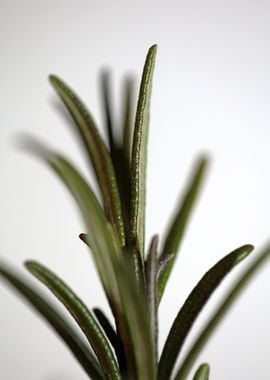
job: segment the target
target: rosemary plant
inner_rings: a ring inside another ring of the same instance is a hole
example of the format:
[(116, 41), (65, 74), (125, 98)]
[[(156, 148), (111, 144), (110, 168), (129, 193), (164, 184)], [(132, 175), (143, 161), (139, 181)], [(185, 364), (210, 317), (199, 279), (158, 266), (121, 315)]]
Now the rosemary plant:
[[(68, 285), (49, 269), (37, 262), (27, 261), (25, 265), (29, 272), (45, 285), (70, 313), (87, 339), (87, 345), (50, 302), (19, 275), (7, 266), (1, 264), (0, 275), (11, 285), (40, 313), (66, 344), (90, 379), (97, 380), (118, 380), (122, 379), (135, 380), (183, 380), (188, 377), (199, 354), (218, 324), (247, 283), (269, 256), (270, 246), (266, 247), (239, 277), (201, 331), (179, 365), (177, 361), (187, 337), (199, 314), (214, 291), (227, 274), (253, 250), (253, 245), (244, 245), (236, 249), (217, 262), (199, 281), (179, 310), (171, 327), (161, 353), (158, 352), (158, 308), (161, 301), (195, 203), (202, 186), (208, 163), (207, 157), (199, 157), (181, 202), (176, 208), (167, 233), (162, 237), (163, 244), (159, 247), (157, 235), (153, 237), (149, 249), (145, 249), (145, 192), (147, 144), (152, 81), (157, 49), (155, 45), (148, 50), (141, 80), (134, 125), (132, 121), (132, 86), (129, 80), (126, 84), (125, 105), (121, 138), (117, 138), (112, 126), (111, 107), (108, 84), (108, 77), (104, 74), (102, 84), (103, 102), (106, 119), (108, 142), (103, 141), (92, 116), (74, 91), (57, 76), (50, 76), (50, 82), (67, 109), (79, 133), (94, 171), (101, 197), (99, 201), (90, 185), (75, 166), (66, 158), (56, 152), (37, 145), (31, 146), (64, 183), (76, 201), (85, 225), (86, 233), (80, 235), (81, 240), (89, 247), (111, 310), (112, 318), (98, 308), (90, 310)], [(192, 376), (194, 380), (209, 379), (209, 365), (203, 362)]]

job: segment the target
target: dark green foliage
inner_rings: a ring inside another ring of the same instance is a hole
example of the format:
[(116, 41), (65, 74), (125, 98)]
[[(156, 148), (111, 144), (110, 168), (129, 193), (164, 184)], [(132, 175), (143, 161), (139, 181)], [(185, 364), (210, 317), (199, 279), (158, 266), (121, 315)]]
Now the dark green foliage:
[[(79, 297), (54, 273), (40, 264), (29, 260), (26, 264), (27, 269), (53, 293), (67, 309), (87, 338), (89, 345), (77, 336), (56, 309), (49, 304), (44, 298), (13, 271), (0, 264), (0, 275), (12, 285), (38, 311), (65, 342), (78, 361), (91, 379), (156, 380), (186, 380), (203, 347), (224, 315), (254, 274), (269, 256), (270, 248), (266, 248), (248, 269), (243, 272), (232, 289), (207, 323), (173, 376), (176, 362), (191, 328), (208, 300), (225, 276), (253, 250), (252, 245), (244, 245), (223, 258), (206, 273), (191, 292), (182, 306), (171, 327), (160, 357), (158, 353), (158, 308), (173, 267), (193, 209), (200, 192), (208, 162), (207, 157), (201, 157), (197, 162), (189, 184), (164, 236), (162, 249), (159, 251), (157, 235), (152, 239), (147, 256), (145, 253), (145, 213), (147, 146), (152, 80), (157, 49), (155, 44), (149, 50), (143, 70), (134, 122), (133, 117), (133, 87), (130, 78), (125, 81), (123, 112), (120, 131), (116, 131), (111, 100), (109, 74), (104, 72), (101, 78), (102, 100), (108, 142), (104, 142), (90, 114), (74, 91), (56, 76), (50, 76), (50, 81), (70, 114), (85, 146), (95, 173), (101, 196), (101, 203), (81, 172), (67, 159), (36, 142), (30, 141), (27, 146), (54, 171), (72, 195), (84, 221), (85, 231), (79, 237), (89, 248), (111, 310), (113, 322), (98, 307), (90, 311)], [(195, 373), (193, 380), (207, 380), (209, 376), (209, 366), (203, 363)]]

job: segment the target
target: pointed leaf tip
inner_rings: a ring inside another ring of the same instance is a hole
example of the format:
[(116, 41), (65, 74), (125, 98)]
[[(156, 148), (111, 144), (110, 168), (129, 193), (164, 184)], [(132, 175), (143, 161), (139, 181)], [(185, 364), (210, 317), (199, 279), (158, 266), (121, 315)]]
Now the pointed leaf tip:
[(136, 112), (132, 151), (131, 170), (131, 221), (130, 238), (132, 245), (138, 249), (143, 259), (144, 257), (145, 220), (146, 177), (147, 145), (150, 114), (150, 105), (153, 74), (154, 70), (157, 46), (153, 45), (148, 51), (143, 70)]
[(190, 331), (195, 321), (210, 297), (214, 291), (229, 272), (254, 249), (252, 245), (243, 245), (232, 252), (220, 260), (209, 270), (205, 274), (191, 292), (178, 313), (174, 321), (167, 338), (163, 349), (159, 364), (159, 372), (160, 378), (169, 378), (176, 362), (177, 358)]

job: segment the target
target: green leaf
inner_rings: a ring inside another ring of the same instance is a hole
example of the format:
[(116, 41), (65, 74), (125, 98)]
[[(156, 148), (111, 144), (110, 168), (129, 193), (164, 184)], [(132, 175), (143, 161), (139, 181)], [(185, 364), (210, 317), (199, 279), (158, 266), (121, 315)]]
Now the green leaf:
[(185, 340), (192, 326), (200, 312), (214, 291), (227, 274), (255, 248), (250, 245), (244, 245), (226, 256), (216, 264), (205, 274), (192, 291), (183, 305), (174, 321), (167, 338), (162, 353), (159, 364), (159, 378), (162, 379), (169, 378)]
[(103, 330), (111, 344), (114, 349), (115, 353), (117, 357), (119, 366), (121, 373), (126, 372), (126, 364), (124, 350), (123, 345), (113, 326), (112, 326), (110, 322), (106, 316), (101, 309), (97, 308), (94, 308), (93, 311)]
[(270, 256), (270, 243), (248, 267), (244, 271), (239, 277), (231, 288), (224, 297), (222, 302), (220, 304), (216, 309), (189, 350), (184, 360), (177, 373), (175, 380), (184, 380), (186, 379), (191, 368), (195, 361), (213, 333), (221, 321), (225, 316), (246, 287), (254, 277), (260, 268), (264, 265), (266, 261)]
[(175, 256), (170, 261), (163, 272), (159, 279), (158, 290), (158, 301), (160, 302), (162, 297), (176, 257), (185, 232), (190, 217), (194, 206), (201, 188), (201, 187), (208, 163), (207, 158), (202, 157), (197, 162), (190, 182), (178, 209), (172, 221), (166, 237), (164, 245), (160, 259), (162, 261), (166, 260), (166, 256), (174, 252)]
[(146, 169), (147, 147), (150, 107), (150, 102), (152, 81), (155, 59), (157, 50), (157, 46), (155, 45), (149, 49), (144, 66), (136, 112), (135, 125), (133, 139), (131, 170), (131, 225), (130, 238), (132, 245), (138, 249), (143, 260), (144, 254), (145, 215), (146, 180)]
[(155, 356), (157, 361), (158, 354), (157, 350), (158, 346), (158, 331), (157, 308), (157, 261), (158, 255), (157, 251), (158, 245), (158, 235), (155, 235), (152, 239), (149, 250), (146, 263), (146, 281), (147, 291), (148, 311), (151, 330), (152, 338), (153, 343), (154, 341), (155, 349)]
[(113, 380), (120, 380), (121, 378), (117, 364), (114, 357), (113, 353), (107, 340), (92, 314), (91, 313), (81, 299), (57, 276), (51, 271), (49, 269), (38, 263), (33, 261), (28, 261), (25, 265), (30, 272), (51, 290), (54, 295), (61, 301), (76, 321), (84, 333), (92, 347), (100, 363), (102, 369), (106, 378)]
[[(88, 233), (82, 236), (85, 242), (91, 249), (94, 255), (95, 262), (97, 267), (113, 313), (116, 320), (119, 333), (125, 345), (125, 349), (131, 345), (130, 336), (127, 330), (127, 324), (123, 317), (123, 309), (122, 300), (119, 287), (119, 283), (117, 267), (119, 260), (124, 257), (119, 250), (115, 241), (113, 232), (110, 224), (106, 222), (105, 217), (92, 191), (82, 177), (74, 167), (61, 156), (55, 155), (49, 161), (51, 165), (62, 179), (75, 198), (80, 208), (84, 218)], [(129, 367), (132, 367), (132, 358), (127, 358)]]
[(101, 190), (106, 215), (113, 226), (121, 246), (125, 246), (125, 236), (121, 205), (114, 170), (108, 150), (100, 136), (92, 117), (80, 99), (62, 80), (51, 74), (50, 81), (67, 108), (77, 127), (88, 152)]
[(202, 364), (201, 364), (199, 368), (197, 370), (193, 378), (193, 380), (208, 380), (209, 378), (210, 369), (208, 364), (206, 363)]
[(136, 372), (135, 376), (127, 378), (133, 378), (137, 380), (156, 380), (156, 370), (154, 348), (148, 316), (146, 305), (145, 295), (143, 291), (139, 291), (137, 285), (135, 275), (133, 271), (133, 263), (128, 260), (132, 259), (126, 255), (126, 263), (119, 263), (118, 271), (118, 278), (124, 311), (124, 315), (127, 320), (132, 346), (131, 345), (130, 355), (135, 355)]
[(46, 158), (51, 166), (64, 182), (69, 190), (72, 194), (80, 208), (88, 232), (87, 239), (94, 255), (94, 259), (110, 304), (114, 310), (120, 307), (120, 300), (116, 276), (114, 268), (114, 264), (119, 257), (120, 253), (114, 238), (111, 226), (106, 220), (105, 216), (94, 194), (89, 186), (73, 165), (60, 155), (52, 154)]
[(89, 349), (73, 330), (72, 326), (66, 322), (64, 318), (60, 315), (58, 310), (47, 301), (44, 296), (33, 290), (22, 277), (13, 270), (9, 269), (1, 264), (0, 269), (0, 275), (28, 301), (32, 306), (48, 323), (55, 331), (65, 343), (91, 379), (96, 380), (102, 380), (104, 378), (101, 372), (100, 367), (96, 359)]

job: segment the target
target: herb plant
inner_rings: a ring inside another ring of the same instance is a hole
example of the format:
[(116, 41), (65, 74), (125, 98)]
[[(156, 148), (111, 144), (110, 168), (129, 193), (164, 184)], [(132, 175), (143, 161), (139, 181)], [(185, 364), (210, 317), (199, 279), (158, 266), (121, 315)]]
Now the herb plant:
[[(31, 147), (51, 168), (60, 178), (75, 199), (84, 221), (86, 232), (80, 235), (81, 240), (89, 247), (113, 316), (112, 322), (99, 307), (90, 311), (82, 300), (53, 272), (38, 262), (28, 261), (24, 264), (29, 272), (42, 282), (65, 307), (74, 319), (87, 339), (87, 344), (77, 334), (50, 302), (19, 275), (3, 263), (0, 267), (0, 274), (11, 285), (39, 312), (67, 345), (88, 376), (94, 380), (110, 379), (147, 380), (183, 380), (187, 378), (202, 349), (220, 321), (245, 286), (268, 257), (270, 246), (265, 248), (239, 277), (202, 329), (178, 367), (176, 362), (192, 326), (213, 292), (227, 274), (253, 250), (253, 245), (244, 245), (234, 250), (219, 261), (201, 278), (180, 309), (171, 327), (161, 353), (158, 352), (158, 310), (192, 211), (201, 188), (208, 164), (208, 157), (199, 157), (181, 202), (176, 209), (167, 233), (163, 237), (162, 247), (158, 246), (158, 235), (153, 237), (149, 248), (145, 250), (145, 193), (147, 144), (152, 80), (157, 48), (154, 44), (148, 51), (141, 80), (134, 127), (132, 121), (132, 87), (130, 81), (126, 82), (125, 105), (121, 138), (117, 138), (112, 125), (111, 108), (107, 75), (103, 76), (102, 89), (108, 140), (104, 142), (91, 115), (74, 91), (55, 75), (50, 76), (50, 81), (74, 121), (86, 150), (98, 184), (101, 196), (99, 201), (90, 186), (76, 167), (65, 157), (40, 145), (31, 143)], [(209, 379), (209, 365), (204, 363), (194, 373), (193, 380)]]

